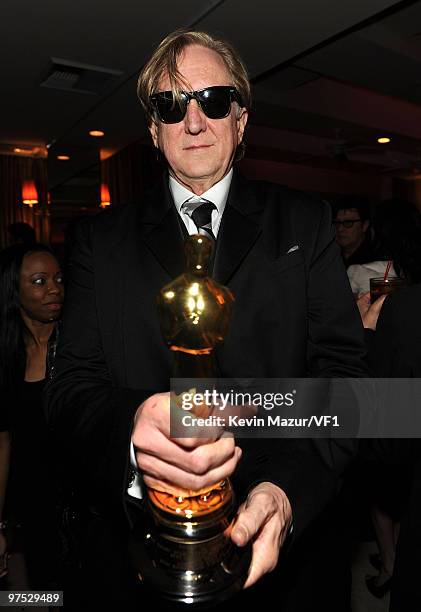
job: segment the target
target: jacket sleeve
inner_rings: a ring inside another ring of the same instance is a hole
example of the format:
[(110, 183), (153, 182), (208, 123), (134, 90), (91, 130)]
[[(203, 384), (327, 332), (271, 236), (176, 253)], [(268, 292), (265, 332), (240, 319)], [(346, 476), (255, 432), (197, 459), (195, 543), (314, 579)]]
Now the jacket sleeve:
[(308, 325), (308, 355), (309, 375), (315, 377), (361, 377), (366, 375), (364, 332), (360, 317), (334, 234), (329, 205), (323, 204), (317, 223), (317, 231), (306, 255), (307, 265)]
[(95, 292), (95, 272), (92, 248), (93, 222), (89, 219), (78, 226), (69, 263), (64, 312), (52, 377), (47, 386), (46, 395), (46, 408), (51, 438), (65, 478), (71, 486), (89, 499), (106, 502), (107, 506), (113, 503), (121, 505), (122, 495), (127, 485), (129, 460), (129, 443), (134, 414), (137, 408), (151, 392), (147, 390), (119, 388), (113, 385), (103, 349), (97, 315)]
[[(330, 208), (327, 204), (321, 207), (312, 202), (313, 210), (302, 211), (298, 223), (306, 230), (300, 241), (304, 244), (307, 235), (306, 267), (307, 271), (308, 373), (309, 377), (333, 379), (363, 378), (367, 376), (363, 327), (334, 235), (331, 219)], [(301, 534), (305, 529), (336, 496), (347, 468), (355, 458), (358, 448), (357, 434), (359, 421), (357, 400), (352, 387), (344, 379), (342, 389), (344, 393), (343, 399), (335, 404), (341, 411), (340, 417), (350, 433), (349, 437), (312, 439), (308, 438), (272, 441), (272, 454), (277, 455), (271, 477), (286, 492), (293, 510), (295, 535)], [(318, 231), (311, 230), (310, 222)]]

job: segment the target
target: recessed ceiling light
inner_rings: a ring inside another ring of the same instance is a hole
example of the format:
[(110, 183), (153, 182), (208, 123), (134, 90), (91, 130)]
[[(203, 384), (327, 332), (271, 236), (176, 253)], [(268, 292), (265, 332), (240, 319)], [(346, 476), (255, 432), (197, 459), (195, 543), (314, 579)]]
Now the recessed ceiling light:
[(377, 139), (377, 142), (381, 144), (385, 144), (390, 143), (391, 139), (388, 137), (381, 137)]
[(97, 137), (102, 137), (106, 134), (103, 131), (99, 130), (91, 130), (89, 133), (90, 136)]
[(71, 158), (67, 155), (58, 155), (57, 158), (58, 160), (63, 161), (67, 161)]

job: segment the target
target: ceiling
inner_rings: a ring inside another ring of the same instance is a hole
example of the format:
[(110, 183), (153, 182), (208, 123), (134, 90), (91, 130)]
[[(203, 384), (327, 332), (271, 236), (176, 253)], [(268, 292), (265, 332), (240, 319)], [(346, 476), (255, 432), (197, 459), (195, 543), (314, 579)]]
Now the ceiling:
[[(121, 149), (130, 143), (148, 137), (136, 91), (137, 74), (151, 52), (164, 35), (180, 26), (193, 26), (223, 35), (233, 42), (248, 66), (253, 85), (254, 100), (247, 139), (252, 151), (292, 163), (329, 166), (345, 165), (408, 178), (421, 173), (421, 1), (361, 0), (262, 0), (253, 3), (242, 0), (188, 0), (151, 2), (127, 0), (44, 0), (35, 4), (30, 0), (2, 0), (0, 11), (0, 81), (2, 85), (0, 123), (0, 152), (13, 154), (15, 148), (32, 149), (40, 156), (49, 152), (49, 187), (60, 186), (96, 164), (99, 158)], [(54, 62), (61, 89), (42, 86)], [(71, 86), (80, 69), (91, 70), (90, 80), (76, 89)], [(87, 134), (92, 129), (104, 130), (106, 136), (96, 140)], [(377, 138), (386, 135), (392, 139), (389, 145), (378, 145)], [(70, 161), (57, 161), (57, 154), (70, 155)]]

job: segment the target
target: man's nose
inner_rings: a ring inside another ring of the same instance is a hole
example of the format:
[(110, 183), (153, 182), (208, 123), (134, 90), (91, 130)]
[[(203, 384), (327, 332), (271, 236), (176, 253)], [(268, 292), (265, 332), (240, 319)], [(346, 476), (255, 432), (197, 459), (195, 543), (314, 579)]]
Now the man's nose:
[(185, 129), (186, 133), (197, 134), (201, 132), (206, 130), (207, 125), (206, 121), (206, 117), (196, 100), (192, 99), (187, 106), (187, 111), (184, 120)]

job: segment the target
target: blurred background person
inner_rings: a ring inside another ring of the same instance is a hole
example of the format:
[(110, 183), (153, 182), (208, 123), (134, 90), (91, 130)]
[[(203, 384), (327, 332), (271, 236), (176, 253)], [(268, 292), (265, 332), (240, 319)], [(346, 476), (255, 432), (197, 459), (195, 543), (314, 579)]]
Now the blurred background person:
[(415, 284), (421, 281), (421, 212), (408, 201), (392, 199), (385, 202), (378, 208), (376, 224), (376, 232), (379, 237), (379, 242), (384, 245), (385, 252), (382, 259), (392, 259), (397, 276), (404, 278), (408, 284)]
[[(421, 561), (421, 448), (419, 438), (407, 439), (380, 439), (371, 441), (367, 454), (374, 474), (378, 474), (383, 470), (383, 481), (393, 506), (400, 507), (399, 523), (400, 527), (398, 535), (395, 526), (390, 523), (390, 512), (386, 514), (386, 519), (382, 524), (383, 545), (389, 546), (393, 559), (392, 578), (388, 580), (388, 586), (391, 590), (390, 612), (412, 612), (421, 608), (421, 595), (418, 578)], [(421, 309), (421, 276), (412, 276), (413, 284), (377, 301), (371, 306), (360, 308), (365, 326), (375, 331), (371, 338), (369, 354), (372, 369), (375, 376), (394, 378), (421, 378), (421, 327), (419, 319), (419, 313)], [(378, 583), (372, 581), (367, 584), (372, 592), (381, 589), (384, 576), (380, 570)], [(389, 519), (389, 527), (387, 531), (387, 515)], [(414, 430), (414, 436), (420, 433)]]
[(7, 544), (5, 529), (6, 524), (5, 523), (3, 514), (9, 466), (10, 446), (10, 442), (6, 412), (4, 405), (0, 409), (0, 579), (7, 575), (7, 561), (8, 559)]
[[(377, 253), (383, 253), (383, 266), (386, 260), (391, 260), (396, 275), (405, 280), (407, 285), (413, 285), (421, 283), (421, 212), (407, 201), (399, 201), (399, 209), (395, 200), (389, 200), (382, 204), (376, 216)], [(364, 277), (359, 286), (359, 290), (366, 289), (357, 302), (365, 330), (375, 331), (383, 300), (371, 305), (369, 290), (369, 278)], [(379, 355), (370, 350), (369, 354), (371, 369), (375, 372), (378, 366), (377, 361)], [(366, 338), (371, 347), (372, 337), (369, 332)]]
[(42, 394), (46, 378), (47, 351), (53, 337), (61, 311), (63, 300), (63, 279), (59, 263), (49, 248), (39, 244), (10, 246), (0, 253), (0, 376), (1, 404), (6, 411), (11, 433), (11, 454), (10, 473), (7, 502), (9, 515), (14, 523), (22, 524), (24, 554), (30, 589), (52, 588), (56, 585), (59, 549), (55, 524), (55, 495), (50, 472), (47, 439), (47, 430), (43, 410)]
[(387, 278), (400, 277), (409, 283), (411, 281), (407, 278), (411, 273), (411, 269), (416, 261), (421, 259), (421, 244), (419, 240), (419, 229), (421, 218), (419, 211), (407, 201), (399, 199), (389, 199), (379, 204), (375, 210), (372, 225), (374, 231), (373, 252), (374, 260), (367, 263), (350, 265), (347, 270), (348, 275), (354, 295), (358, 297), (370, 290), (370, 278), (377, 277), (382, 277), (387, 273)]
[(334, 218), (333, 222), (336, 232), (336, 240), (340, 247), (344, 263), (346, 267), (355, 264), (365, 263), (373, 260), (373, 248), (369, 229), (370, 223), (369, 204), (358, 196), (345, 196), (334, 205)]
[[(377, 234), (387, 253), (392, 259), (397, 273), (409, 286), (399, 290), (385, 300), (384, 296), (370, 305), (370, 293), (365, 293), (358, 301), (361, 316), (367, 332), (368, 358), (372, 373), (379, 378), (412, 378), (421, 376), (421, 327), (419, 323), (419, 313), (421, 306), (421, 213), (409, 203), (389, 200), (381, 210), (378, 219)], [(370, 493), (373, 503), (371, 514), (380, 554), (378, 560), (371, 558), (379, 574), (367, 577), (366, 584), (371, 593), (378, 597), (383, 597), (395, 581), (395, 560), (399, 537), (401, 520), (407, 517), (408, 500), (411, 487), (412, 469), (411, 460), (413, 444), (411, 440), (383, 440), (374, 443), (384, 458), (383, 462), (373, 461), (368, 463)], [(421, 551), (408, 553), (408, 533), (402, 546), (404, 560), (401, 565), (399, 584), (408, 587), (407, 580), (402, 578), (402, 572), (408, 572), (408, 560), (412, 554), (421, 555)], [(403, 595), (398, 596), (399, 602)]]
[(420, 238), (421, 214), (414, 206), (405, 200), (391, 199), (385, 201), (378, 205), (373, 218), (374, 240), (373, 251), (376, 257), (372, 262), (350, 265), (347, 270), (353, 293), (357, 298), (370, 290), (370, 278), (383, 276), (387, 273), (387, 278), (399, 277), (403, 279), (409, 284), (413, 282), (410, 277), (415, 275), (415, 277), (421, 276), (421, 271), (416, 271), (421, 261), (421, 243)]

